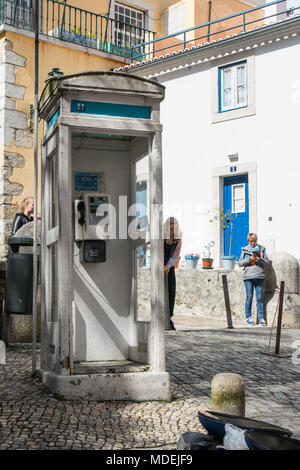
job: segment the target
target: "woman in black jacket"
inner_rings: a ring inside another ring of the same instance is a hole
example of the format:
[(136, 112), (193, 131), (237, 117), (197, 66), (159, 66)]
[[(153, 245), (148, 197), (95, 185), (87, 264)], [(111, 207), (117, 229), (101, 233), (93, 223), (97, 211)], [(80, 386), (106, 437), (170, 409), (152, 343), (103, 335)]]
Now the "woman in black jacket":
[(173, 217), (169, 217), (166, 221), (164, 225), (164, 272), (167, 277), (168, 283), (168, 293), (170, 324), (170, 329), (174, 330), (176, 329), (174, 325), (172, 320), (174, 308), (176, 292), (176, 288), (175, 265), (178, 262), (182, 243), (182, 233), (179, 227), (178, 221)]
[(13, 223), (12, 231), (12, 235), (16, 235), (14, 234), (24, 225), (29, 222), (33, 221), (34, 203), (34, 199), (31, 197), (27, 197), (22, 201), (21, 206), (21, 212), (18, 212), (15, 216)]

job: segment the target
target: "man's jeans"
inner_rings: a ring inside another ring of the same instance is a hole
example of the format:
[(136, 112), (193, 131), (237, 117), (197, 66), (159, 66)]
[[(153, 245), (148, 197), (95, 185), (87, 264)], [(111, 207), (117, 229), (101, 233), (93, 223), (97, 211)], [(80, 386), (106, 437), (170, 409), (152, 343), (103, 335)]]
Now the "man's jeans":
[(264, 319), (264, 312), (263, 293), (264, 279), (255, 278), (255, 279), (244, 280), (246, 291), (246, 296), (245, 309), (246, 319), (251, 318), (251, 309), (254, 289), (255, 286), (257, 304), (258, 320)]

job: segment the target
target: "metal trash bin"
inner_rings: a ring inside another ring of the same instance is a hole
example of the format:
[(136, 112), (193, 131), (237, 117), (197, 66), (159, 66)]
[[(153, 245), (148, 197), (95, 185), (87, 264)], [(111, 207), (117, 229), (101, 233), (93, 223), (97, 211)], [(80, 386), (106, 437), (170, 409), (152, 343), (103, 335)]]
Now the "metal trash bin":
[(33, 253), (19, 253), (19, 246), (33, 246), (33, 239), (28, 237), (13, 237), (8, 240), (8, 252), (6, 276), (5, 303), (5, 312), (11, 314), (32, 315), (33, 295)]

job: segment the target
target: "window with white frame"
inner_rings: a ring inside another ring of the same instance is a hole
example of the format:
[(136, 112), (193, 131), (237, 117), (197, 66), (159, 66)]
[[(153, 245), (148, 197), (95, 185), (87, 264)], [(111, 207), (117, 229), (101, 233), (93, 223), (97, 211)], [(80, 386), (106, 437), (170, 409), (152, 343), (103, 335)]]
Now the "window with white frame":
[(247, 62), (245, 61), (239, 63), (233, 64), (219, 68), (219, 112), (222, 112), (247, 106), (248, 104)]
[(245, 212), (245, 184), (234, 184), (236, 185), (232, 185), (232, 212), (235, 213)]
[(137, 44), (143, 43), (145, 40), (144, 34), (145, 20), (145, 16), (143, 11), (136, 9), (120, 3), (114, 3), (114, 17), (117, 22), (115, 28), (115, 44), (124, 47), (130, 47)]

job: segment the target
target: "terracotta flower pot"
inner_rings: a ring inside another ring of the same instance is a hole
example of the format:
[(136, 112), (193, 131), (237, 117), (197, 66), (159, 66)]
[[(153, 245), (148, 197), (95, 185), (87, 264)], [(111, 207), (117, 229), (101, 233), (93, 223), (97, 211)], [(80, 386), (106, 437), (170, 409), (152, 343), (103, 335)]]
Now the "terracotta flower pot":
[(212, 269), (213, 259), (211, 258), (202, 258), (202, 265), (203, 269)]

